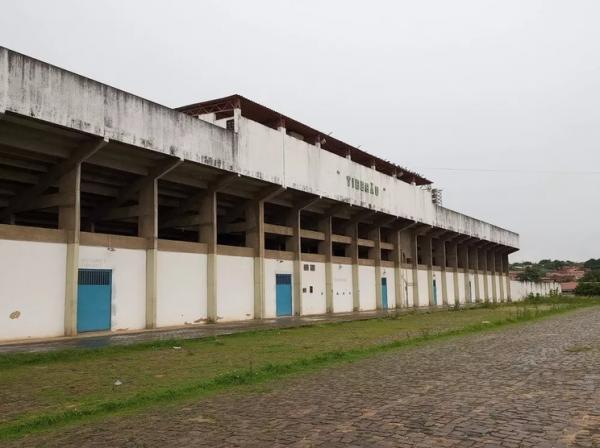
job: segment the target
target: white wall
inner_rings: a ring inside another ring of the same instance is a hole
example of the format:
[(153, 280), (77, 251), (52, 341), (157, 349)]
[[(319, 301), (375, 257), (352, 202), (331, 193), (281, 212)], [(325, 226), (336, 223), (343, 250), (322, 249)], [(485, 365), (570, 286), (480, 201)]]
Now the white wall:
[(393, 267), (381, 267), (381, 274), (382, 278), (386, 278), (387, 288), (387, 299), (388, 309), (393, 309), (396, 307), (395, 284), (395, 273)]
[[(301, 263), (302, 277), (302, 292), (301, 311), (303, 315), (307, 315), (322, 314), (326, 313), (326, 282), (325, 263), (304, 261)], [(314, 264), (315, 270), (311, 272), (310, 267)], [(308, 265), (309, 270), (304, 270), (304, 265)], [(310, 290), (311, 285), (313, 289), (311, 294)]]
[(217, 321), (232, 321), (253, 319), (254, 315), (254, 261), (253, 257), (248, 257), (217, 255)]
[(171, 326), (197, 323), (207, 318), (207, 258), (206, 254), (159, 251), (158, 256), (157, 281), (158, 285), (157, 310), (157, 326)]
[(64, 313), (66, 262), (66, 244), (0, 240), (0, 340), (58, 336), (64, 335)]
[(517, 301), (525, 299), (529, 294), (540, 295), (548, 295), (553, 290), (560, 292), (560, 284), (553, 282), (540, 282), (536, 283), (532, 282), (524, 282), (512, 280), (510, 281), (511, 289), (511, 297), (513, 301)]
[(447, 270), (446, 273), (447, 295), (448, 301), (448, 305), (450, 306), (454, 305), (455, 296), (454, 291), (454, 272), (450, 270)]
[(353, 311), (352, 280), (352, 265), (346, 264), (332, 264), (333, 301), (333, 308), (335, 313), (344, 312), (349, 312)]
[(419, 301), (418, 306), (422, 307), (429, 306), (429, 291), (428, 274), (426, 269), (418, 269), (418, 277)]
[(405, 291), (406, 297), (405, 296), (406, 303), (405, 301), (405, 306), (410, 307), (414, 306), (414, 295), (412, 269), (406, 269), (402, 268), (402, 273), (404, 281), (403, 284), (405, 287)]
[(111, 324), (111, 330), (140, 329), (145, 328), (146, 321), (145, 317), (146, 301), (145, 293), (146, 289), (146, 255), (145, 250), (116, 248), (109, 251), (106, 247), (80, 246), (79, 260), (80, 268), (93, 269), (112, 269), (112, 289)]
[(459, 303), (463, 304), (466, 302), (465, 279), (465, 275), (461, 268), (458, 273), (458, 287)]
[(484, 277), (483, 274), (477, 273), (476, 276), (477, 281), (479, 285), (479, 296), (477, 297), (476, 298), (482, 301), (486, 301), (485, 300)]
[[(288, 260), (264, 259), (265, 269), (265, 317), (270, 318), (276, 318), (276, 274), (288, 274), (292, 275), (292, 283), (293, 281), (293, 261)], [(294, 302), (292, 301), (292, 307)]]
[(375, 272), (374, 266), (364, 266), (360, 265), (359, 270), (360, 309), (361, 311), (372, 310), (376, 310)]

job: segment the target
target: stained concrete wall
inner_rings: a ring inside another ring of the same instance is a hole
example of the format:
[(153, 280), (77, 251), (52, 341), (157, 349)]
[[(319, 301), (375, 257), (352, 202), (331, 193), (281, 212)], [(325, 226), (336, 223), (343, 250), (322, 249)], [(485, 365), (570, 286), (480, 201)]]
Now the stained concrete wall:
[(114, 248), (109, 250), (105, 247), (89, 246), (80, 246), (79, 255), (79, 267), (83, 269), (112, 269), (112, 285), (111, 330), (129, 330), (145, 328), (146, 292), (146, 254), (144, 250)]
[(359, 266), (359, 279), (360, 301), (360, 311), (376, 310), (375, 271), (374, 266)]
[(536, 283), (532, 282), (523, 282), (512, 280), (510, 281), (512, 300), (522, 300), (528, 297), (530, 294), (543, 296), (549, 294), (553, 291), (559, 293), (561, 292), (560, 284), (553, 282), (540, 282)]
[(286, 260), (266, 259), (264, 261), (265, 266), (264, 270), (265, 280), (265, 317), (270, 318), (276, 318), (276, 274), (288, 274), (292, 275), (292, 283), (293, 281), (293, 261)]
[[(326, 283), (325, 263), (303, 261), (301, 266), (302, 272), (302, 299), (301, 303), (302, 311), (302, 315), (307, 315), (324, 314), (326, 311), (326, 290), (325, 281)], [(308, 270), (303, 268), (308, 265)], [(314, 270), (311, 269), (314, 265)]]
[(64, 332), (65, 277), (66, 273), (66, 244), (0, 240), (0, 340), (62, 336)]
[(157, 326), (171, 326), (203, 323), (207, 316), (207, 256), (204, 254), (158, 251), (157, 284), (158, 289), (157, 298)]
[(254, 259), (250, 257), (217, 255), (217, 321), (236, 321), (253, 319), (254, 315)]
[(446, 271), (447, 296), (448, 304), (451, 306), (455, 304), (454, 283), (454, 273), (451, 271)]
[(390, 267), (381, 267), (381, 277), (386, 278), (387, 288), (387, 299), (388, 309), (393, 309), (396, 307), (395, 286), (395, 275), (394, 268)]
[(352, 266), (348, 264), (332, 264), (332, 271), (333, 295), (333, 304), (334, 312), (351, 312), (353, 309), (352, 284)]
[[(401, 181), (280, 132), (241, 117), (235, 125), (239, 130), (238, 140), (234, 139), (234, 133), (219, 126), (157, 104), (139, 97), (0, 47), (0, 112), (7, 111), (147, 149), (176, 156), (196, 162), (320, 195), (329, 198), (410, 219), (513, 247), (518, 247), (518, 235), (506, 230), (433, 204), (430, 191)], [(369, 185), (368, 192), (356, 185)]]
[(418, 270), (418, 287), (419, 293), (418, 302), (416, 305), (420, 307), (424, 307), (429, 306), (429, 288), (428, 273), (426, 268), (421, 268), (421, 266)]

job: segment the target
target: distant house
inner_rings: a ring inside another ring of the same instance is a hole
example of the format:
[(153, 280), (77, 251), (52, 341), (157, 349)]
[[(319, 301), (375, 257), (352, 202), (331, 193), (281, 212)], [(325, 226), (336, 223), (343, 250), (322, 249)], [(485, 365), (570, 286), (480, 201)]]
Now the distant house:
[(575, 265), (571, 266), (564, 266), (554, 271), (546, 273), (546, 278), (560, 283), (569, 283), (576, 282), (584, 276), (587, 271), (587, 269), (580, 265)]
[(571, 282), (566, 282), (560, 283), (562, 292), (564, 294), (573, 294), (576, 288), (578, 283), (575, 281), (569, 281)]

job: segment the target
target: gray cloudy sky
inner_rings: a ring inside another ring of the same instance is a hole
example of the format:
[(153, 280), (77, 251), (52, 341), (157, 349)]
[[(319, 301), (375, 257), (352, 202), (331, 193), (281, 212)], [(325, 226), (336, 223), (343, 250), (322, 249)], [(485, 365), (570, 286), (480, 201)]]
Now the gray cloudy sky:
[(422, 172), (443, 189), (445, 206), (519, 232), (522, 250), (511, 259), (567, 258), (581, 260), (600, 255), (600, 1), (471, 0), (355, 1), (96, 1), (3, 1), (0, 17), (0, 44), (172, 107), (238, 92), (380, 156)]

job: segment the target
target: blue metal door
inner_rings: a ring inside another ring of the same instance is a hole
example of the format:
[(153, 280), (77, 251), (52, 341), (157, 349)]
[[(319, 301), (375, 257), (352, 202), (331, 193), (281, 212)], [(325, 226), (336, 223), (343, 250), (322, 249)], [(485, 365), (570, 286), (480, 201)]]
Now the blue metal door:
[(381, 279), (381, 289), (382, 303), (382, 307), (385, 311), (386, 310), (388, 309), (388, 305), (387, 286), (387, 280), (384, 276)]
[(276, 274), (276, 317), (285, 316), (292, 316), (292, 297), (291, 274)]
[(433, 304), (436, 305), (437, 305), (437, 286), (435, 278), (433, 281)]
[(110, 330), (111, 326), (111, 296), (112, 274), (112, 270), (86, 269), (80, 269), (78, 279), (77, 321), (77, 331), (82, 332)]

